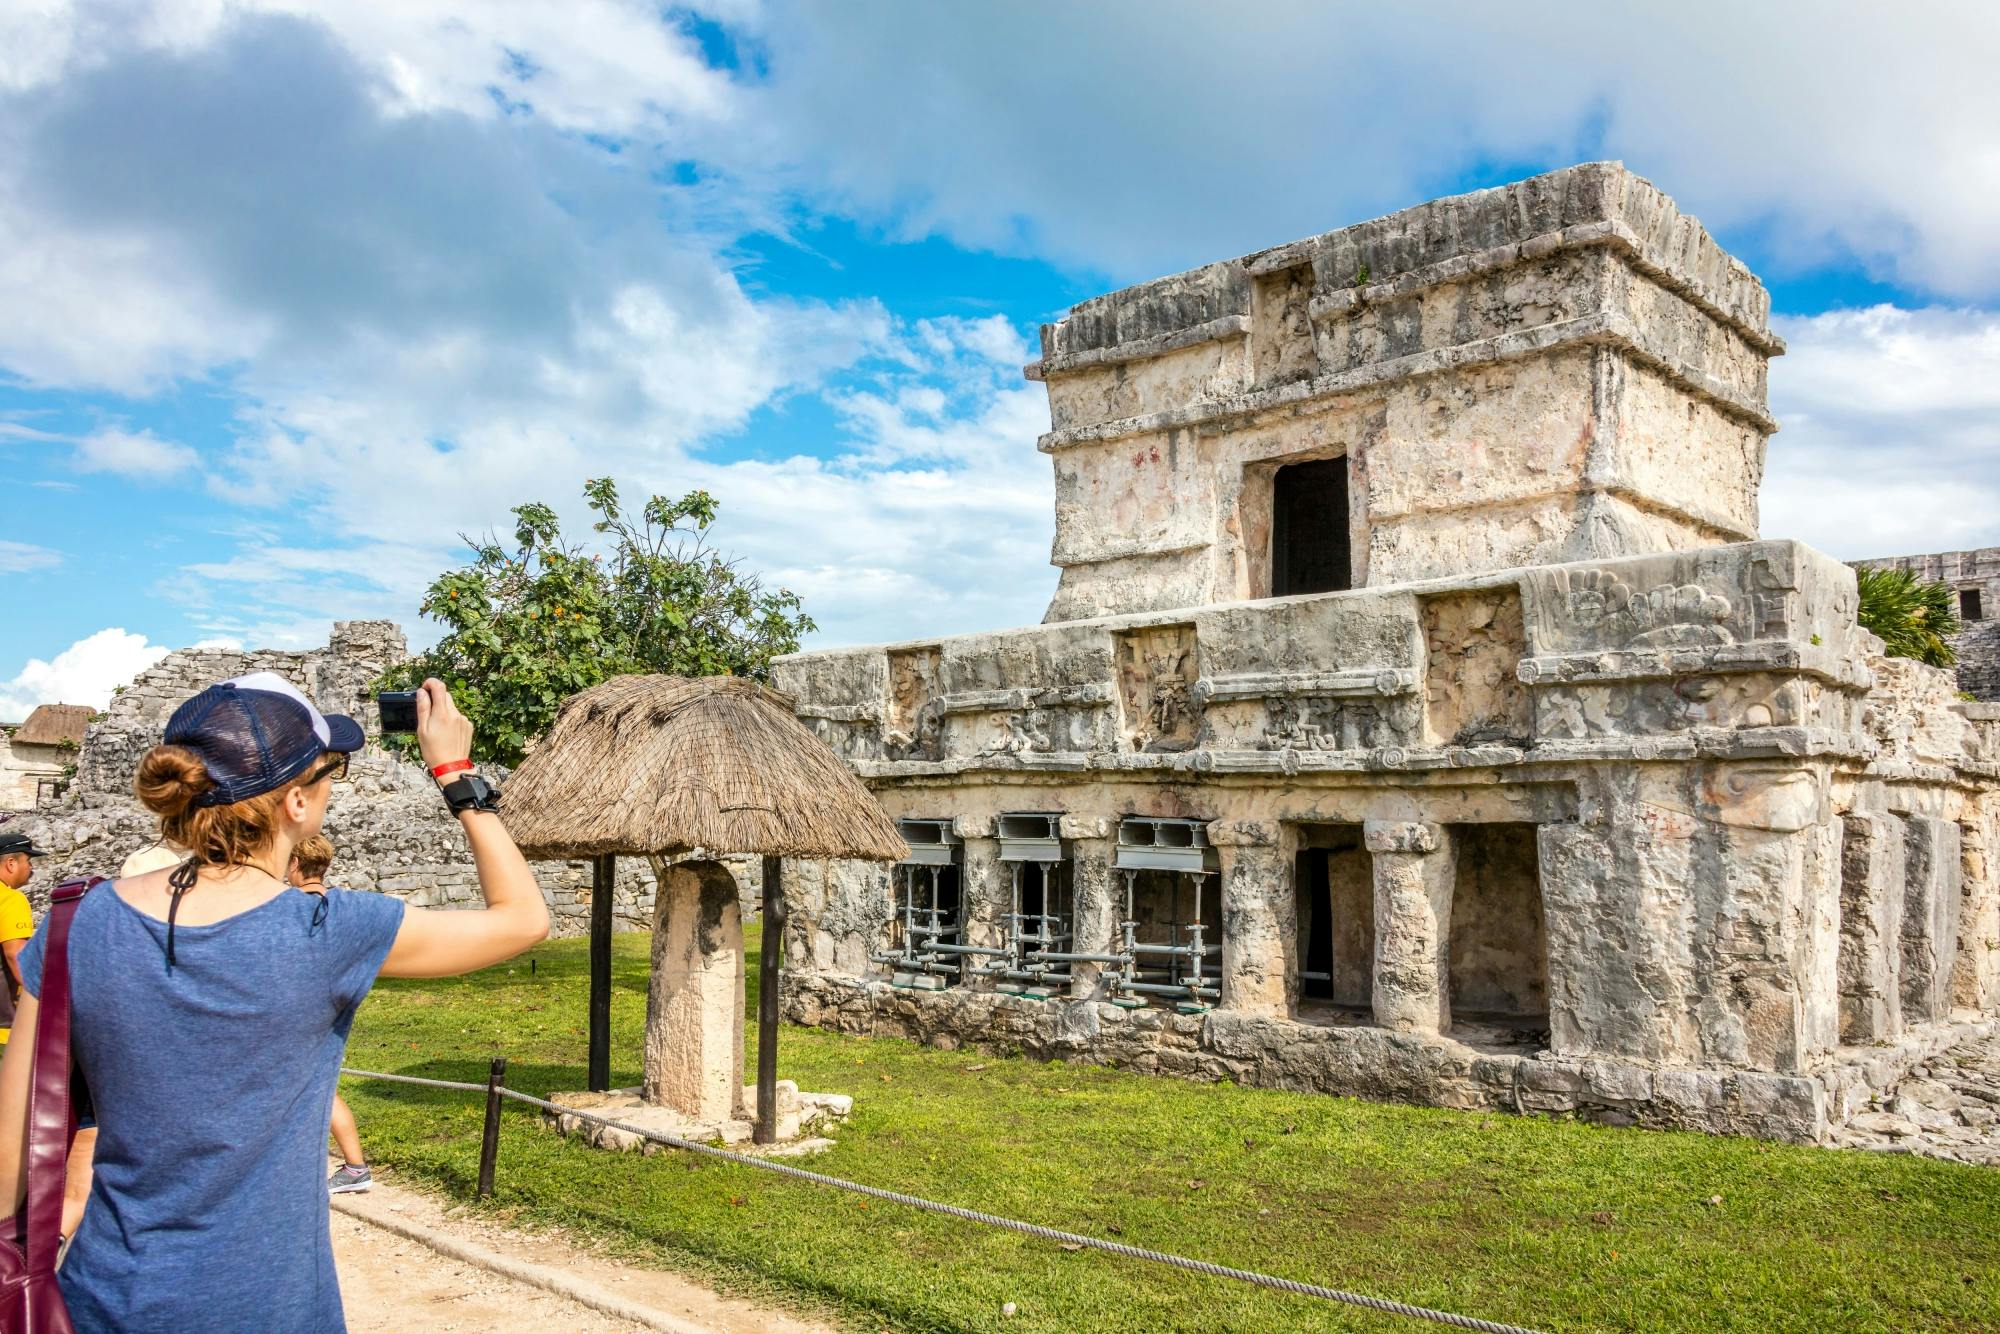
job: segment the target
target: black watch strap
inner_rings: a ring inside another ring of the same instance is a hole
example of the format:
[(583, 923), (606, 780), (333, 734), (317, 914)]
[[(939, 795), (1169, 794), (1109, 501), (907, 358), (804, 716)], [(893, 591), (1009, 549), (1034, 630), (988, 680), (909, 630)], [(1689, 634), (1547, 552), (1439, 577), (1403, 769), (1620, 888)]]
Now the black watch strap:
[(441, 790), (451, 811), (455, 814), (468, 810), (498, 811), (500, 802), (500, 791), (477, 774), (468, 773), (459, 776), (450, 783), (442, 785)]

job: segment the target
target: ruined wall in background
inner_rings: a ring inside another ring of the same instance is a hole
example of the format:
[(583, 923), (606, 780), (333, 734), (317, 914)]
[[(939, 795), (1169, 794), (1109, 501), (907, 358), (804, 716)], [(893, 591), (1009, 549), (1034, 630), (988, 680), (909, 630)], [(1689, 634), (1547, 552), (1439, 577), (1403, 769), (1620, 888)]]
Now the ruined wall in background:
[(1984, 548), (1975, 550), (1873, 559), (1855, 563), (1864, 567), (1909, 569), (1925, 580), (1949, 584), (1959, 600), (1964, 629), (1953, 642), (1958, 655), (1957, 676), (1960, 689), (1983, 701), (2000, 701), (2000, 548)]
[[(406, 654), (404, 633), (390, 621), (337, 622), (327, 648), (304, 651), (192, 649), (177, 651), (143, 673), (114, 698), (103, 719), (92, 725), (77, 757), (77, 777), (63, 797), (11, 822), (54, 854), (39, 866), (30, 892), (39, 913), (52, 886), (74, 876), (115, 873), (126, 856), (156, 840), (158, 822), (132, 796), (131, 783), (139, 757), (160, 741), (173, 708), (205, 686), (249, 672), (272, 671), (294, 682), (324, 712), (351, 715), (371, 733), (370, 745), (352, 758), (349, 782), (335, 785), (325, 829), (337, 850), (329, 880), (348, 887), (394, 894), (425, 907), (477, 906), (481, 901), (469, 848), (427, 773), (377, 746), (373, 681)], [(560, 936), (588, 930), (591, 879), (588, 861), (537, 863), (535, 868)], [(618, 930), (650, 930), (654, 880), (643, 858), (621, 858), (613, 899)], [(759, 867), (752, 858), (729, 861), (749, 912), (758, 905)]]

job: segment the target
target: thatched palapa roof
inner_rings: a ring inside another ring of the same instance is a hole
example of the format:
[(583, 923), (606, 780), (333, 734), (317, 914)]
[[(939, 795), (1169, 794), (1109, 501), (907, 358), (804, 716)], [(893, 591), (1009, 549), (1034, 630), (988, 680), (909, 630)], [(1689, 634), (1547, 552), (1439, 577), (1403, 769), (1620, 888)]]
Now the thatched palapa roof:
[(33, 745), (76, 746), (82, 743), (92, 715), (92, 708), (83, 705), (45, 704), (35, 708), (16, 731), (13, 738), (16, 743)]
[(891, 820), (833, 751), (796, 720), (787, 697), (746, 679), (632, 675), (613, 678), (566, 701), (551, 728), (507, 783), (501, 811), (511, 833), (530, 857), (564, 860), (608, 854), (672, 855), (689, 851), (899, 861), (908, 851)]

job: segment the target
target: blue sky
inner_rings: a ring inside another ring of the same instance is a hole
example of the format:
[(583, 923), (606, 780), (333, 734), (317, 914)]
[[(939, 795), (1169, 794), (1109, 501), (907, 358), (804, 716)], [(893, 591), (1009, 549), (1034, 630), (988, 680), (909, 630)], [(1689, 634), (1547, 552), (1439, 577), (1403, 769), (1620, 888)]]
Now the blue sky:
[(48, 698), (92, 703), (168, 647), (201, 642), (307, 647), (337, 618), (387, 614), (410, 625), (421, 586), (456, 556), (456, 535), (505, 524), (509, 505), (544, 498), (577, 515), (583, 478), (608, 471), (630, 491), (709, 488), (724, 502), (723, 545), (805, 597), (829, 644), (1033, 622), (1053, 586), (1045, 400), (1018, 376), (1041, 323), (1109, 288), (1576, 161), (1616, 156), (1669, 191), (1766, 280), (1792, 354), (1776, 363), (1764, 528), (1849, 557), (2000, 543), (2000, 97), (1990, 76), (2000, 37), (1990, 6), (1915, 4), (1886, 26), (1864, 6), (1554, 6), (1538, 28), (1488, 6), (1262, 4), (1256, 16), (1196, 5), (938, 5), (730, 0), (687, 8), (604, 0), (524, 0), (508, 6), (350, 0), (45, 0), (0, 8), (0, 446), (8, 499), (0, 538), (0, 719)]

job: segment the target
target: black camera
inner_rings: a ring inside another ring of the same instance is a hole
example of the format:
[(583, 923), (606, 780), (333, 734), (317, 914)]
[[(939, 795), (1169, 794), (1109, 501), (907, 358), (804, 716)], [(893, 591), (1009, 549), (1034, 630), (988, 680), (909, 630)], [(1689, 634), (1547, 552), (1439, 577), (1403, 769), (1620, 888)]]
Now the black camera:
[(410, 734), (416, 731), (418, 723), (415, 691), (386, 691), (377, 693), (377, 701), (381, 731), (385, 734)]

